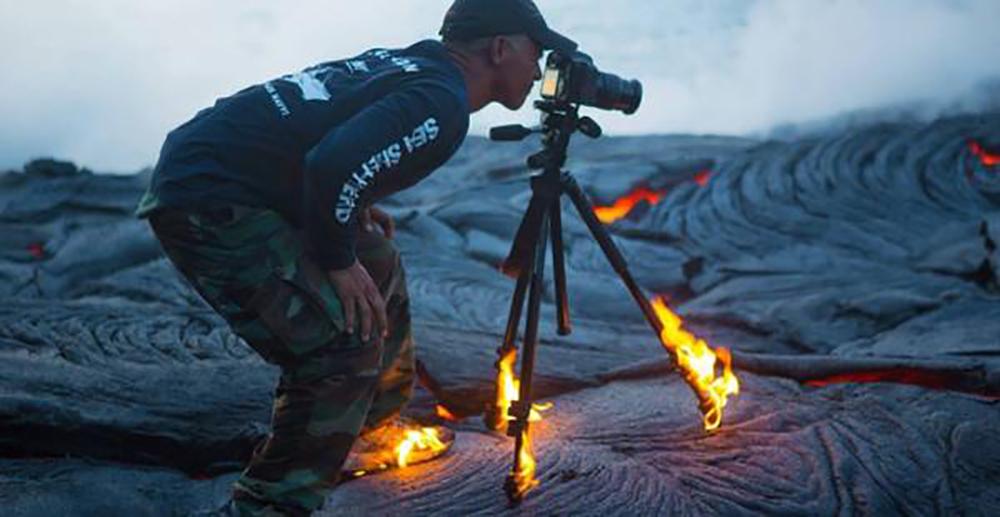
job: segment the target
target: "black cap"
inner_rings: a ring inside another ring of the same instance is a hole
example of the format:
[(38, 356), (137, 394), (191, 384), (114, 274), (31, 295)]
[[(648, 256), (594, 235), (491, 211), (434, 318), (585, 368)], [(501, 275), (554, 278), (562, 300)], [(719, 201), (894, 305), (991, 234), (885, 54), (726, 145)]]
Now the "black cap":
[(550, 29), (533, 1), (529, 0), (456, 0), (446, 14), (440, 33), (447, 40), (466, 41), (482, 37), (506, 34), (526, 34), (536, 41), (542, 48), (554, 50), (564, 54), (572, 54), (577, 48), (577, 43)]

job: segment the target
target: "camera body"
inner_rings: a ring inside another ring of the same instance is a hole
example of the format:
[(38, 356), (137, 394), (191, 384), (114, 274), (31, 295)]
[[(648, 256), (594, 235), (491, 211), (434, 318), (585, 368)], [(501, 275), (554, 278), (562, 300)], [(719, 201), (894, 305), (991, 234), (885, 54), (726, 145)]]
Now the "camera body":
[(551, 52), (548, 57), (542, 83), (541, 94), (543, 98), (557, 102), (579, 104), (603, 109), (620, 111), (626, 114), (632, 114), (638, 109), (642, 98), (642, 86), (638, 80), (626, 80), (616, 75), (599, 71), (590, 56), (581, 52), (575, 52), (570, 55), (566, 55), (556, 52)]

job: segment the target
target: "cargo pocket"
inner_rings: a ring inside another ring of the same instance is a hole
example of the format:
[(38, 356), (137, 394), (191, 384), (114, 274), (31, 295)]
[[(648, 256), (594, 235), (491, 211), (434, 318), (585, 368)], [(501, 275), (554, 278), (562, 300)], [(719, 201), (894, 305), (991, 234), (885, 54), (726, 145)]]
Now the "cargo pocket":
[(283, 342), (291, 359), (298, 360), (324, 347), (351, 347), (350, 336), (344, 332), (344, 319), (339, 301), (329, 285), (323, 285), (321, 276), (317, 277), (318, 271), (308, 271), (309, 266), (298, 267), (304, 261), (297, 261), (293, 267), (275, 267), (268, 278), (248, 301), (248, 306), (267, 329)]

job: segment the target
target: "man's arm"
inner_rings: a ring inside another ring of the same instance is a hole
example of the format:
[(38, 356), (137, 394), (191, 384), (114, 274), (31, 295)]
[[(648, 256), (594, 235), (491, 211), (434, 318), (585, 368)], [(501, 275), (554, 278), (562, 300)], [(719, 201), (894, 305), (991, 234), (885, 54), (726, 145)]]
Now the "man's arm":
[(442, 83), (426, 82), (409, 86), (370, 105), (326, 135), (306, 156), (303, 224), (308, 246), (320, 266), (327, 270), (344, 306), (348, 333), (353, 331), (356, 312), (360, 313), (362, 338), (367, 342), (373, 329), (377, 338), (386, 332), (385, 304), (367, 272), (357, 260), (355, 253), (359, 217), (374, 193), (396, 190), (414, 183), (442, 161), (466, 131), (467, 109), (456, 94)]
[(303, 222), (308, 243), (320, 266), (328, 270), (348, 268), (356, 259), (357, 220), (363, 206), (369, 203), (374, 192), (411, 185), (423, 177), (431, 166), (460, 139), (464, 136), (467, 107), (461, 106), (457, 96), (444, 85), (434, 82), (412, 85), (389, 95), (370, 105), (326, 135), (306, 156)]

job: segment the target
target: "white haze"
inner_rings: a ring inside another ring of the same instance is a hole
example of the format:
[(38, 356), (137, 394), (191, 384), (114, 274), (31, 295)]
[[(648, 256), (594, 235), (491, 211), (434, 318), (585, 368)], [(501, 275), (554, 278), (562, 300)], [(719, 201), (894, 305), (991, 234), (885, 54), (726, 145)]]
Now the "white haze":
[[(645, 87), (644, 104), (636, 116), (597, 113), (609, 134), (674, 133), (760, 134), (775, 125), (814, 121), (849, 111), (918, 102), (939, 107), (954, 105), (987, 79), (1000, 77), (1000, 0), (537, 0), (552, 26), (580, 42), (602, 69), (642, 80)], [(0, 0), (0, 169), (18, 168), (31, 157), (50, 156), (71, 160), (95, 170), (129, 172), (154, 163), (164, 134), (219, 97), (251, 84), (325, 60), (344, 57), (374, 46), (403, 46), (423, 38), (434, 37), (449, 0), (299, 0), (293, 3), (250, 0), (172, 0), (164, 3), (127, 0)], [(474, 115), (472, 134), (483, 134), (492, 125), (512, 122), (533, 123), (537, 117), (528, 106), (515, 114), (494, 105)]]

